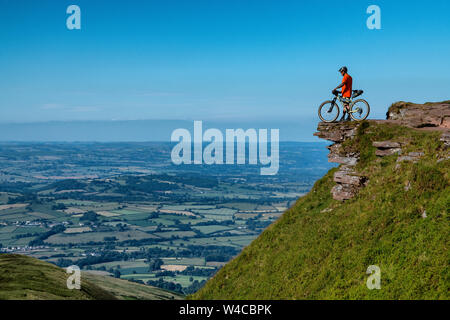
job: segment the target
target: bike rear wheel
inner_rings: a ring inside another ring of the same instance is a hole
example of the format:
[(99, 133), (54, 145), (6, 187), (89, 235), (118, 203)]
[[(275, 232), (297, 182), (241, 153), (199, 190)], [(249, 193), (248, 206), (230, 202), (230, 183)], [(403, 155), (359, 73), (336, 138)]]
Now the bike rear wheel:
[(368, 102), (362, 99), (357, 99), (359, 100), (354, 101), (351, 107), (350, 115), (352, 119), (356, 121), (360, 121), (365, 120), (368, 116), (370, 112), (370, 106)]
[(331, 122), (335, 121), (338, 117), (340, 112), (340, 109), (337, 103), (332, 101), (324, 101), (320, 106), (318, 110), (318, 114), (320, 119), (324, 122)]

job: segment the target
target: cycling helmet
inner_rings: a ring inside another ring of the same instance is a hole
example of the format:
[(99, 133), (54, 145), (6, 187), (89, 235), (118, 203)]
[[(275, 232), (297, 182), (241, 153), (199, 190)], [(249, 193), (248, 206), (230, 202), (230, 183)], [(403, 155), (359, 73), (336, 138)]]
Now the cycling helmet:
[(344, 66), (340, 68), (339, 71), (340, 72), (344, 71), (346, 74), (348, 70), (346, 66)]

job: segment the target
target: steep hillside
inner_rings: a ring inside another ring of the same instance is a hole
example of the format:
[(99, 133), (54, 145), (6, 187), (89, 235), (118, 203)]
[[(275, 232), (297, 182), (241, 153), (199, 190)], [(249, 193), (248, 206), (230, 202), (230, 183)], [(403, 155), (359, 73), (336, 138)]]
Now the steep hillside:
[(8, 254), (0, 254), (0, 300), (59, 300), (63, 299), (72, 300), (105, 300), (128, 299), (142, 299), (157, 300), (178, 299), (183, 298), (177, 294), (153, 287), (105, 276), (81, 273), (81, 290), (71, 290), (67, 289), (66, 281), (69, 275), (62, 269), (52, 264), (33, 258), (24, 255)]
[[(267, 229), (236, 258), (226, 265), (198, 292), (190, 299), (449, 299), (450, 272), (448, 251), (450, 230), (449, 220), (450, 196), (450, 169), (448, 120), (450, 104), (445, 102), (438, 104), (428, 104), (419, 109), (416, 104), (400, 103), (394, 104), (388, 112), (388, 120), (344, 123), (319, 124), (319, 136), (334, 142), (330, 149), (330, 161), (340, 163), (340, 167), (333, 169), (315, 184), (310, 193), (298, 200), (294, 206), (285, 212), (281, 218)], [(369, 276), (366, 272), (370, 265), (377, 265), (381, 271), (381, 289), (369, 290), (365, 284)], [(430, 108), (434, 110), (432, 115), (426, 113)], [(418, 111), (411, 112), (411, 105)]]
[(0, 254), (0, 299), (23, 300), (58, 300), (62, 299), (83, 300), (115, 300), (115, 296), (88, 281), (82, 281), (82, 285), (80, 290), (68, 290), (66, 282), (69, 275), (62, 269), (49, 263), (41, 261), (37, 259), (22, 255), (10, 254)]

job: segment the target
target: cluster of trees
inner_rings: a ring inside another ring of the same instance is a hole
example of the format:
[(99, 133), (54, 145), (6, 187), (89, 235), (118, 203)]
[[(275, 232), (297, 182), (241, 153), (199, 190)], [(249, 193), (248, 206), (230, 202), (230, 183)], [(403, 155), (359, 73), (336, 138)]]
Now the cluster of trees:
[(36, 232), (34, 233), (24, 233), (15, 235), (11, 238), (15, 239), (18, 239), (30, 237), (35, 237), (40, 235), (41, 234)]
[(162, 277), (157, 280), (150, 280), (145, 284), (149, 285), (167, 290), (175, 292), (186, 295), (194, 293), (200, 289), (206, 282), (205, 280), (201, 281), (190, 279), (192, 282), (188, 287), (184, 288), (181, 285), (177, 283), (166, 281), (165, 282)]
[(160, 259), (159, 258), (157, 259), (152, 259), (149, 263), (149, 272), (156, 271), (156, 270), (160, 270), (161, 266), (165, 263)]
[(109, 237), (104, 237), (104, 241), (107, 242), (113, 242), (118, 240), (115, 236), (111, 236)]
[[(34, 193), (33, 193), (26, 192), (21, 195), (14, 198), (9, 198), (8, 200), (8, 204), (25, 203), (37, 203), (39, 204), (43, 202), (39, 199), (38, 198), (36, 194)], [(19, 191), (15, 191), (18, 192), (23, 192), (23, 190)], [(0, 189), (0, 191), (4, 191), (2, 190)]]
[(217, 269), (215, 268), (196, 268), (193, 266), (189, 266), (183, 271), (179, 272), (179, 274), (184, 275), (197, 276), (201, 276), (210, 277), (214, 275), (217, 271)]
[[(87, 257), (79, 259), (75, 261), (70, 260), (72, 264), (79, 266), (81, 268), (91, 265), (96, 264), (115, 261), (123, 261), (121, 260), (127, 261), (129, 257), (126, 253), (124, 253), (113, 251), (105, 251), (98, 255), (88, 255)], [(65, 267), (64, 263), (69, 259), (64, 259), (60, 258), (56, 263), (59, 267)]]
[(69, 259), (60, 258), (54, 263), (58, 266), (62, 268), (65, 268), (74, 264), (74, 262), (73, 261)]
[(258, 220), (257, 218), (255, 219), (249, 219), (246, 221), (246, 225), (248, 229), (254, 231), (258, 229), (264, 229), (269, 226), (272, 222), (273, 221), (267, 220)]
[[(176, 254), (175, 250), (171, 249), (163, 249), (159, 247), (153, 247), (149, 248), (144, 252), (140, 254), (143, 254), (143, 258), (147, 259), (149, 261), (153, 258), (175, 256)], [(138, 254), (140, 253), (138, 252), (137, 252)]]
[(64, 190), (70, 190), (83, 189), (87, 186), (86, 184), (74, 179), (68, 179), (59, 181), (53, 183), (47, 187), (44, 188), (47, 189), (55, 189), (56, 192)]
[(241, 251), (236, 248), (229, 246), (222, 246), (210, 245), (206, 246), (196, 245), (189, 245), (179, 252), (177, 254), (178, 256), (183, 257), (205, 257), (206, 261), (220, 261), (224, 262), (229, 261), (232, 257), (236, 255)]
[[(33, 194), (29, 189), (34, 185), (30, 183), (20, 182), (12, 182), (4, 181), (0, 183), (0, 192), (21, 193), (26, 193), (30, 195)], [(15, 200), (20, 197), (14, 198), (10, 198), (8, 199), (8, 203), (18, 203), (19, 201)]]
[(84, 213), (82, 217), (80, 217), (80, 221), (85, 221), (94, 222), (98, 221), (98, 216), (96, 212), (92, 211), (88, 211)]
[(65, 231), (65, 229), (66, 229), (64, 225), (58, 225), (53, 227), (48, 231), (44, 233), (39, 234), (39, 236), (35, 239), (29, 242), (29, 246), (38, 246), (43, 245), (45, 240), (49, 238), (51, 236), (55, 234), (61, 233)]
[(183, 289), (183, 293), (187, 295), (190, 294), (192, 294), (196, 292), (203, 287), (203, 286), (206, 282), (206, 280), (200, 281), (200, 282), (197, 280), (193, 280), (192, 284), (186, 288)]
[(164, 281), (163, 278), (159, 278), (158, 280), (150, 280), (145, 284), (149, 285), (167, 290), (172, 291), (183, 294), (184, 293), (183, 290), (182, 286), (180, 284), (167, 281)]
[(165, 270), (164, 271), (158, 272), (155, 274), (155, 277), (159, 278), (162, 277), (172, 277), (176, 276), (176, 272), (175, 271), (171, 271)]
[(201, 226), (216, 225), (220, 225), (227, 226), (235, 224), (233, 220), (206, 220), (208, 221), (204, 221), (197, 223), (196, 222), (196, 226)]
[(63, 203), (58, 203), (51, 206), (52, 210), (63, 210), (67, 209), (66, 205)]

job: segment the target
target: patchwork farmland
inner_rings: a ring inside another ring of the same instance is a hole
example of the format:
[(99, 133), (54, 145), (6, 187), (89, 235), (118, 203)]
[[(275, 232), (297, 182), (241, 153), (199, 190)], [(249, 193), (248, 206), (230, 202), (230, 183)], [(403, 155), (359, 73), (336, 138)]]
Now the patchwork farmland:
[(313, 145), (297, 145), (283, 149), (292, 151), (281, 155), (280, 175), (262, 180), (256, 168), (251, 166), (234, 166), (218, 169), (213, 166), (172, 166), (163, 156), (171, 146), (164, 144), (11, 144), (0, 145), (0, 192), (0, 247), (2, 251), (26, 254), (65, 267), (74, 264), (85, 270), (187, 294), (195, 292), (228, 261), (234, 257), (287, 209), (299, 195), (308, 191), (313, 181), (330, 167), (327, 163), (312, 163), (305, 168), (305, 155), (297, 150), (317, 159), (313, 154), (319, 152), (327, 153)]

